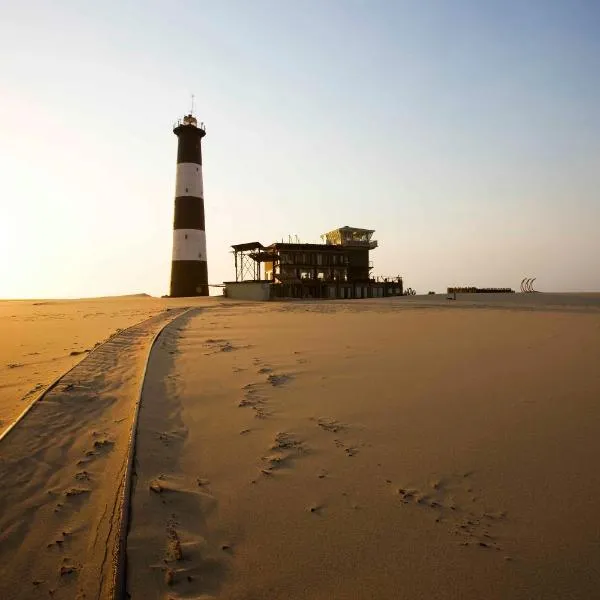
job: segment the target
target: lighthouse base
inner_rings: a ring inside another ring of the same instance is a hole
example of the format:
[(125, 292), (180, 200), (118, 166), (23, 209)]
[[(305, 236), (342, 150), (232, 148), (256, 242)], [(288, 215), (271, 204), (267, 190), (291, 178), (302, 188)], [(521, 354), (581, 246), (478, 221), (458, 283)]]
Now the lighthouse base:
[(207, 269), (207, 263), (204, 261), (184, 261), (173, 261), (171, 274), (170, 297), (177, 297), (208, 296), (209, 292)]

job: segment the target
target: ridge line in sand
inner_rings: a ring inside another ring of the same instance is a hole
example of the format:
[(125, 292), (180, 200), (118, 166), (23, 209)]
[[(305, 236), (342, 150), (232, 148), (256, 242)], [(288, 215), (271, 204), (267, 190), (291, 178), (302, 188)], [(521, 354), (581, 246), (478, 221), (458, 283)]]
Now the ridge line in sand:
[(131, 426), (127, 461), (124, 479), (122, 481), (123, 490), (119, 522), (118, 543), (118, 549), (113, 582), (113, 600), (120, 600), (127, 597), (126, 585), (127, 559), (126, 549), (129, 526), (129, 516), (131, 512), (131, 494), (133, 475), (139, 414), (144, 386), (152, 351), (158, 340), (167, 327), (185, 315), (198, 310), (190, 307), (177, 314), (173, 319), (157, 331), (151, 340), (138, 390), (138, 394)]

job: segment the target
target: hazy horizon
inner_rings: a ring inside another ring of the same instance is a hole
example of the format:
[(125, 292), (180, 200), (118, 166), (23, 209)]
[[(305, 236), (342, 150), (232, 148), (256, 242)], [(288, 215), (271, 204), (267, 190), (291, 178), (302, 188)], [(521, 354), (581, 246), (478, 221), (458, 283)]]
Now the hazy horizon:
[(522, 277), (533, 276), (540, 291), (600, 291), (600, 169), (600, 81), (600, 5), (590, 1), (404, 1), (254, 2), (108, 2), (84, 7), (73, 0), (54, 5), (37, 0), (28, 4), (4, 4), (0, 33), (3, 92), (0, 96), (0, 198), (3, 206), (0, 222), (0, 298), (70, 298), (169, 293), (177, 141), (171, 124), (189, 110), (191, 93), (196, 97), (196, 116), (206, 124), (203, 159), (209, 282), (215, 284), (235, 278), (230, 244), (258, 240), (265, 244), (297, 235), (303, 242), (318, 241), (321, 233), (343, 225), (374, 229), (380, 247), (372, 253), (376, 275), (402, 275), (406, 286), (423, 293), (453, 285), (519, 288)]

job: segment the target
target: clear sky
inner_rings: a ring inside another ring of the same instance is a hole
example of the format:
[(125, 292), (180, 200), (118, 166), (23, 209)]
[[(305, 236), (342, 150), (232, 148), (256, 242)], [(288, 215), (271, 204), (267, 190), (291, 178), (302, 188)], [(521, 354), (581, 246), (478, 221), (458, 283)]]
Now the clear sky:
[(209, 279), (214, 284), (234, 277), (230, 244), (258, 240), (266, 244), (296, 234), (303, 241), (317, 241), (322, 232), (344, 225), (375, 229), (380, 247), (372, 253), (377, 275), (404, 275), (406, 285), (423, 292), (458, 285), (518, 286), (523, 276), (536, 276), (541, 291), (600, 290), (600, 3), (596, 0), (266, 0), (158, 1), (0, 0), (0, 297), (72, 297), (146, 292), (160, 296), (169, 290), (177, 138), (171, 124), (189, 109), (191, 92), (195, 94), (198, 118), (206, 123), (203, 156)]

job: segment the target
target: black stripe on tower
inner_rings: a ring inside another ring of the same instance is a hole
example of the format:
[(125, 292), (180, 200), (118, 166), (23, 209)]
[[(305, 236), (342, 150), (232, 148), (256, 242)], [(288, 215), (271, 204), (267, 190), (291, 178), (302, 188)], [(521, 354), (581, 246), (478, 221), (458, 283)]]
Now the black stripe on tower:
[(196, 229), (205, 230), (205, 221), (203, 200), (196, 197), (188, 196), (180, 196), (175, 198), (174, 229)]
[(177, 163), (191, 163), (202, 164), (201, 145), (201, 139), (205, 136), (205, 131), (193, 125), (181, 125), (173, 129), (179, 139), (178, 144)]
[(183, 261), (172, 261), (171, 284), (171, 297), (209, 296), (207, 265), (206, 261)]

